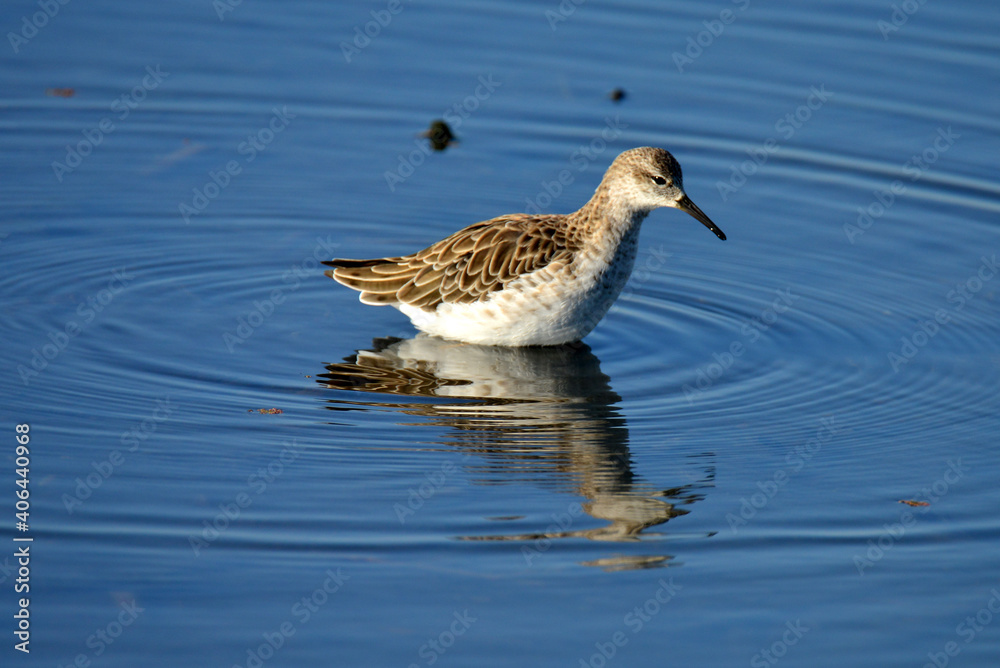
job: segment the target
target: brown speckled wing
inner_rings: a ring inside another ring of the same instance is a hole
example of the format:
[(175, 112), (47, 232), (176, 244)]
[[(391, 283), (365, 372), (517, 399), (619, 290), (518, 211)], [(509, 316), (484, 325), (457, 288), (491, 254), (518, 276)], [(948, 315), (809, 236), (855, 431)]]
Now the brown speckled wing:
[(360, 301), (375, 305), (405, 303), (427, 310), (434, 310), (440, 303), (471, 303), (484, 298), (490, 293), (501, 289), (516, 278), (538, 270), (554, 262), (569, 262), (576, 247), (567, 235), (560, 216), (537, 217), (524, 214), (516, 214), (478, 223), (459, 231), (423, 250), (409, 256), (364, 260), (337, 259), (323, 263), (336, 268), (325, 273), (341, 283), (361, 292)]

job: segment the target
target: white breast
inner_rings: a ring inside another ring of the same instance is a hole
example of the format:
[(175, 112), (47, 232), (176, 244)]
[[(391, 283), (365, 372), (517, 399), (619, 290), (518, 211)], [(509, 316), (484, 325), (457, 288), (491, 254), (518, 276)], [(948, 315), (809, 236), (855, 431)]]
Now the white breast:
[(616, 246), (591, 247), (580, 253), (570, 264), (555, 263), (518, 279), (483, 301), (464, 304), (440, 304), (433, 313), (405, 304), (396, 306), (422, 331), (445, 338), (486, 345), (523, 346), (532, 345), (555, 345), (580, 340), (592, 330), (608, 311), (629, 279), (636, 257), (640, 224), (636, 224), (626, 232), (624, 238)]

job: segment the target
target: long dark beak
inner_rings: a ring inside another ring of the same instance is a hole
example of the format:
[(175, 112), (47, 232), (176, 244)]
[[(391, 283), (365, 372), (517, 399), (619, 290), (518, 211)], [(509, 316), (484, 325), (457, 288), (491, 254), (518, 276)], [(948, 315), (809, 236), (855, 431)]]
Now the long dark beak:
[(676, 208), (688, 213), (699, 221), (715, 234), (720, 240), (726, 240), (726, 236), (704, 212), (692, 202), (685, 193), (680, 199), (676, 200)]

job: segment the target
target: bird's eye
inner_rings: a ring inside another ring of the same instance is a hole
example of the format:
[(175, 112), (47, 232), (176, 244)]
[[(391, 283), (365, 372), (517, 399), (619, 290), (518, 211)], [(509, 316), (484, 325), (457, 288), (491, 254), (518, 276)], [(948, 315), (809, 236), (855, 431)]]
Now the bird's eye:
[(656, 184), (660, 186), (666, 185), (667, 184), (667, 180), (661, 176), (652, 176), (652, 181)]

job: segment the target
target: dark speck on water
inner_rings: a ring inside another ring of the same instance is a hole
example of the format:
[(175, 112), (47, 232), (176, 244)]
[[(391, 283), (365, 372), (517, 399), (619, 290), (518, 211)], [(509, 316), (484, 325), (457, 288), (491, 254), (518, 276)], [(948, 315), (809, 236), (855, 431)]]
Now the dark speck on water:
[(457, 143), (457, 139), (448, 124), (442, 120), (434, 120), (429, 129), (422, 133), (422, 136), (429, 138), (432, 148), (437, 151), (443, 151), (453, 143)]

